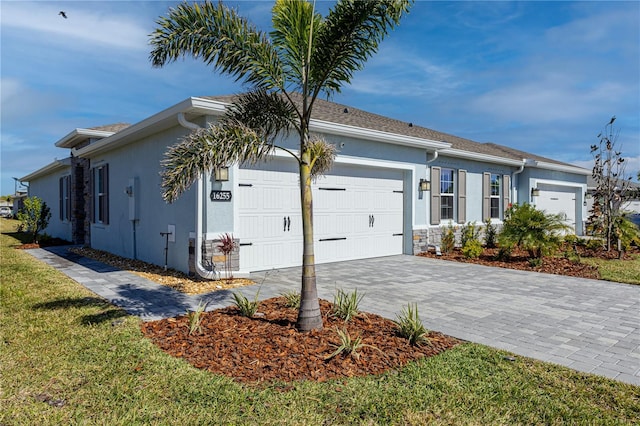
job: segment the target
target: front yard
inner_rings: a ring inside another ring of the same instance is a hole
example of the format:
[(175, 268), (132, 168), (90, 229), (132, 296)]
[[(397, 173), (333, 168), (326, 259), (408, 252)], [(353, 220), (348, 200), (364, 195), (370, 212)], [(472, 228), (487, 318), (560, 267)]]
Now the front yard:
[(0, 424), (91, 424), (114, 425), (157, 424), (428, 424), (637, 424), (640, 420), (640, 387), (627, 384), (520, 357), (480, 345), (465, 343), (438, 355), (413, 362), (403, 368), (365, 377), (316, 381), (269, 382), (261, 384), (241, 383), (225, 376), (197, 369), (181, 359), (168, 356), (142, 334), (140, 320), (114, 307), (57, 271), (15, 248), (19, 243), (5, 226), (0, 240), (1, 270), (0, 354), (2, 359), (0, 367)]

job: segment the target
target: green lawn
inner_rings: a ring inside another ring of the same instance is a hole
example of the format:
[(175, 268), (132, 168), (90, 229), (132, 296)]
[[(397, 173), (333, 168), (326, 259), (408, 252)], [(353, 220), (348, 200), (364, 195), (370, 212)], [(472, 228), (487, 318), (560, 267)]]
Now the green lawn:
[(600, 272), (602, 280), (604, 280), (620, 282), (632, 284), (640, 284), (640, 255), (634, 255), (633, 260), (608, 260), (593, 258), (582, 258), (581, 262), (596, 266)]
[(59, 272), (12, 247), (19, 243), (12, 235), (1, 234), (0, 241), (0, 425), (66, 424), (117, 425), (278, 424), (312, 425), (331, 424), (555, 424), (640, 424), (640, 387), (630, 385), (519, 357), (513, 363), (503, 358), (508, 353), (473, 344), (465, 344), (443, 354), (380, 376), (316, 383), (273, 384), (260, 387), (237, 384), (229, 379), (197, 370), (181, 360), (172, 358), (157, 349), (140, 334), (138, 320), (111, 306)]

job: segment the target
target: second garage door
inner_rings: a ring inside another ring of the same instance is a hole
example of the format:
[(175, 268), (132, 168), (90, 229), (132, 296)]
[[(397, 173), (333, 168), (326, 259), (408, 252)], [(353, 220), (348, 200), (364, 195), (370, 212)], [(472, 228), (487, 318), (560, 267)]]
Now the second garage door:
[[(317, 263), (401, 254), (403, 247), (403, 177), (401, 171), (351, 166), (335, 165), (330, 174), (313, 183), (315, 259)], [(240, 270), (250, 271), (301, 265), (302, 258), (302, 227), (297, 169), (292, 161), (275, 160), (258, 167), (240, 168), (238, 199), (239, 221), (235, 234), (240, 238)]]
[(549, 214), (562, 214), (566, 215), (566, 223), (575, 233), (576, 217), (576, 188), (545, 184), (537, 184), (541, 194), (537, 197), (536, 204), (536, 208), (544, 211)]

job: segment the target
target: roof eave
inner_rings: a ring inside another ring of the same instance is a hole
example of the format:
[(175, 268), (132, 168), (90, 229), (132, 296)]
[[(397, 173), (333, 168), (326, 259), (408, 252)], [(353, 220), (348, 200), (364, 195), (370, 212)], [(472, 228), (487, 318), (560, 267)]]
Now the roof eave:
[(440, 155), (451, 156), (458, 158), (460, 158), (478, 161), (519, 167), (523, 165), (523, 160), (512, 159), (491, 155), (451, 148), (440, 151)]
[(386, 132), (368, 129), (365, 128), (312, 119), (310, 122), (310, 130), (334, 135), (351, 137), (373, 141), (389, 143), (399, 145), (422, 148), (439, 149), (449, 148), (451, 144), (444, 142)]
[(61, 139), (55, 143), (55, 146), (61, 148), (73, 148), (79, 143), (89, 138), (105, 138), (110, 136), (114, 134), (114, 132), (96, 130), (80, 128), (76, 128), (68, 134)]
[(180, 113), (191, 113), (201, 115), (222, 115), (225, 110), (225, 104), (221, 102), (195, 97), (191, 97), (173, 106), (166, 109), (108, 137), (94, 143), (88, 146), (74, 151), (74, 155), (80, 157), (89, 157), (96, 154), (119, 147), (127, 143), (135, 136), (159, 123), (173, 120), (177, 123), (177, 115)]
[(591, 175), (593, 171), (575, 166), (545, 162), (541, 161), (533, 160), (527, 160), (527, 166), (532, 167), (550, 170), (560, 171), (577, 174), (586, 175)]
[(71, 166), (71, 158), (69, 157), (62, 160), (57, 160), (57, 159), (41, 168), (19, 179), (20, 182), (30, 182), (34, 179), (43, 176), (47, 175), (61, 169), (67, 168)]

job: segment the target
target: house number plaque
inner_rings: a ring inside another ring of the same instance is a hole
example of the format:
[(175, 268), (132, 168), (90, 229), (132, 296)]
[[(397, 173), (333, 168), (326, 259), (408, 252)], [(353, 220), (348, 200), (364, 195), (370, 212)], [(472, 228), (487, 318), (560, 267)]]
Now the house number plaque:
[(215, 202), (220, 201), (224, 202), (231, 201), (232, 197), (232, 195), (231, 191), (219, 190), (212, 190), (210, 194), (210, 199)]

